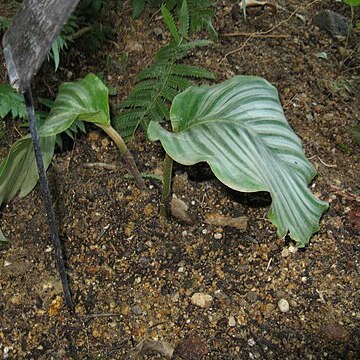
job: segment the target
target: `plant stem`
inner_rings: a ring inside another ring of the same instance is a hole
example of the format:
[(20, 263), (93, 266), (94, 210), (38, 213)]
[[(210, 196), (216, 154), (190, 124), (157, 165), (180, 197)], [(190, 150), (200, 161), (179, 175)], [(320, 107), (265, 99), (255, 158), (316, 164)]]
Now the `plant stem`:
[(74, 41), (82, 36), (88, 32), (92, 31), (90, 26), (87, 26), (80, 29), (76, 32), (72, 34), (67, 36), (68, 40), (73, 41)]
[(119, 149), (127, 166), (128, 170), (134, 178), (137, 186), (144, 191), (146, 188), (145, 183), (130, 152), (127, 147), (124, 141), (118, 132), (110, 125), (105, 125), (95, 124), (98, 126), (113, 140)]
[(170, 203), (171, 187), (172, 172), (173, 164), (173, 160), (167, 153), (164, 160), (163, 181), (163, 186), (161, 199), (160, 204), (160, 215), (164, 217), (167, 217), (168, 213), (169, 201)]

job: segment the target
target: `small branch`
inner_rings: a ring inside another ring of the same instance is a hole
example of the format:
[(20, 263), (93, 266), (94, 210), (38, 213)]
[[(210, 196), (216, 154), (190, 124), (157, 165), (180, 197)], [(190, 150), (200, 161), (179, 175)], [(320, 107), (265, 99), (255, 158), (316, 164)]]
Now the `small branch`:
[(92, 163), (84, 163), (84, 167), (92, 168), (96, 168), (108, 170), (115, 170), (119, 167), (117, 165), (100, 162), (96, 162)]
[(76, 32), (66, 37), (70, 41), (74, 41), (76, 40), (88, 32), (92, 31), (90, 26), (86, 26), (86, 27), (80, 29)]
[(290, 37), (290, 35), (278, 34), (270, 34), (252, 33), (240, 32), (236, 32), (234, 33), (229, 33), (223, 34), (220, 36), (225, 37), (235, 37), (240, 36), (258, 38), (286, 38)]
[(105, 125), (95, 124), (98, 126), (113, 140), (119, 149), (122, 155), (127, 167), (129, 172), (131, 173), (135, 180), (136, 184), (140, 189), (145, 190), (146, 188), (145, 183), (130, 152), (127, 147), (124, 141), (118, 132), (110, 125)]

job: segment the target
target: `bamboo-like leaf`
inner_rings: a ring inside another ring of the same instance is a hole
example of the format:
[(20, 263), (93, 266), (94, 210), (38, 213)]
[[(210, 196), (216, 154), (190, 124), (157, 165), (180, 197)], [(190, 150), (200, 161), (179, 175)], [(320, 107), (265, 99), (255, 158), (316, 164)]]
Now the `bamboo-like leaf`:
[(60, 86), (59, 91), (49, 116), (46, 120), (39, 128), (39, 135), (44, 137), (58, 134), (70, 128), (75, 121), (82, 121), (91, 122), (102, 125), (109, 125), (110, 121), (108, 97), (108, 88), (95, 74), (89, 74), (83, 79), (77, 82), (71, 83), (64, 83)]
[(278, 230), (278, 235), (282, 237), (289, 233), (300, 247), (307, 244), (312, 234), (319, 229), (319, 220), (328, 205), (314, 196), (309, 190), (307, 185), (317, 173), (304, 154), (300, 140), (287, 123), (275, 88), (262, 78), (247, 76), (238, 76), (215, 86), (191, 87), (175, 97), (170, 112), (170, 117), (174, 133), (169, 132), (153, 121), (148, 128), (148, 137), (153, 140), (160, 140), (167, 153), (176, 161), (185, 165), (191, 165), (203, 161), (207, 162), (218, 179), (228, 186), (236, 190), (246, 192), (269, 191), (273, 200), (268, 216)]

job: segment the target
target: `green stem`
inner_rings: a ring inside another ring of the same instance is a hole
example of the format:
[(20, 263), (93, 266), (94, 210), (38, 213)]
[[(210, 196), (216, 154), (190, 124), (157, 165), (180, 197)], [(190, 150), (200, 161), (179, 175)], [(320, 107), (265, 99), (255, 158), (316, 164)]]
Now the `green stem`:
[(163, 181), (163, 186), (161, 199), (160, 204), (160, 215), (167, 218), (170, 199), (171, 191), (171, 184), (172, 174), (173, 160), (167, 153), (164, 160)]
[(133, 158), (124, 141), (118, 132), (110, 125), (105, 125), (95, 124), (98, 126), (113, 140), (119, 149), (127, 166), (128, 170), (134, 178), (137, 186), (144, 191), (146, 188), (145, 183), (139, 171)]

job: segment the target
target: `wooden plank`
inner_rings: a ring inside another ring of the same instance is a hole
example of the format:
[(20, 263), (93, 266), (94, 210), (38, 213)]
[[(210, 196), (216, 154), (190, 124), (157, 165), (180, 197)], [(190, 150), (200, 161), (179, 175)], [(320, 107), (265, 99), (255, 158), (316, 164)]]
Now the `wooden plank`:
[(70, 15), (74, 10), (79, 0), (24, 0), (21, 9), (15, 17), (11, 26), (4, 35), (2, 43), (4, 50), (4, 55), (9, 75), (11, 85), (21, 93), (24, 93), (30, 86), (32, 80), (38, 71), (56, 36), (60, 33), (61, 29)]

